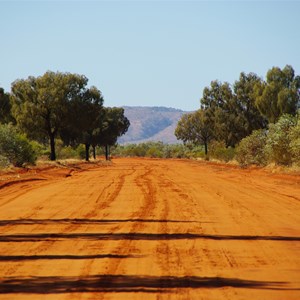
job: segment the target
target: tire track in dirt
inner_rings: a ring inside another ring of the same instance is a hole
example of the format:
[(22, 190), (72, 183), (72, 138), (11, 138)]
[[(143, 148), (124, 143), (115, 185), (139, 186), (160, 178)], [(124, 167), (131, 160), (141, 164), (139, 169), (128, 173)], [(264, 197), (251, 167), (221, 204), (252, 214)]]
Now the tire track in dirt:
[[(152, 173), (152, 167), (142, 165), (140, 167), (139, 174), (138, 174), (132, 179), (134, 184), (142, 191), (143, 199), (141, 206), (137, 208), (137, 210), (130, 215), (129, 219), (147, 219), (153, 210), (156, 204), (156, 190), (150, 178)], [(120, 240), (113, 250), (113, 253), (118, 253), (121, 255), (128, 255), (128, 249), (132, 249), (131, 245), (135, 243), (135, 241), (124, 239), (126, 240)], [(118, 270), (123, 260), (117, 259), (113, 261), (109, 261), (106, 270), (106, 274), (118, 274)], [(132, 222), (128, 233), (138, 233), (143, 229), (144, 225), (142, 222)], [(106, 295), (100, 294), (96, 298), (102, 300)], [(92, 266), (93, 262), (91, 262), (88, 269), (85, 270), (85, 274)], [(95, 299), (92, 297), (88, 299)], [(141, 170), (143, 174), (140, 174)]]
[[(171, 209), (173, 205), (173, 210), (181, 204), (180, 208), (176, 213), (178, 220), (189, 220), (190, 223), (194, 231), (202, 232), (201, 222), (194, 221), (196, 216), (196, 214), (193, 208), (193, 200), (186, 190), (186, 186), (184, 187), (179, 186), (178, 184), (163, 172), (161, 172), (158, 177), (158, 184), (160, 187), (160, 198), (164, 204), (160, 219), (168, 220), (171, 213), (175, 213)], [(158, 260), (161, 267), (162, 276), (171, 276), (175, 269), (177, 274), (183, 277), (194, 276), (195, 274), (191, 268), (185, 266), (184, 257), (187, 253), (191, 255), (195, 250), (195, 246), (193, 241), (191, 246), (187, 246), (184, 252), (178, 248), (176, 243), (166, 240), (162, 240), (157, 246), (156, 253), (156, 257)], [(190, 299), (190, 293), (189, 289), (176, 288), (171, 294), (162, 293), (156, 296), (158, 300), (167, 299), (171, 299), (173, 298), (172, 294), (176, 294), (176, 299)], [(168, 227), (168, 223), (161, 223), (160, 226), (159, 232), (164, 233), (172, 233), (172, 229)], [(185, 228), (182, 232), (183, 234), (190, 230)], [(168, 288), (163, 286), (162, 286), (162, 288)]]
[[(71, 238), (63, 241), (56, 240), (52, 245), (45, 243), (46, 248), (37, 254), (42, 256), (46, 252), (54, 255), (65, 249), (65, 245), (69, 244), (70, 250), (69, 255), (90, 255), (91, 259), (86, 259), (74, 261), (70, 260), (63, 266), (53, 259), (40, 265), (54, 266), (58, 269), (34, 273), (37, 276), (52, 276), (60, 272), (62, 281), (71, 278), (75, 288), (77, 278), (79, 283), (95, 276), (104, 279), (107, 274), (111, 279), (107, 280), (108, 287), (100, 288), (87, 282), (87, 290), (83, 292), (68, 293), (42, 295), (47, 299), (112, 299), (116, 300), (135, 299), (240, 299), (299, 299), (299, 280), (300, 260), (297, 254), (299, 243), (287, 240), (287, 237), (299, 237), (299, 202), (292, 198), (297, 197), (296, 186), (284, 185), (281, 193), (291, 196), (271, 195), (281, 188), (271, 181), (261, 184), (258, 177), (245, 182), (244, 174), (235, 169), (218, 171), (218, 166), (200, 165), (196, 162), (164, 160), (123, 159), (116, 160), (116, 164), (107, 169), (109, 180), (103, 171), (95, 171), (96, 179), (90, 174), (83, 174), (81, 185), (76, 179), (66, 192), (66, 197), (75, 194), (74, 200), (69, 199), (64, 206), (59, 204), (63, 199), (59, 197), (53, 200), (59, 211), (55, 212), (51, 207), (35, 201), (31, 208), (39, 208), (33, 216), (67, 221), (54, 227), (57, 233), (69, 233)], [(46, 229), (50, 230), (52, 225), (26, 225), (32, 233)], [(22, 270), (10, 275), (30, 274), (30, 266), (36, 267), (33, 262), (28, 261)], [(194, 287), (196, 277), (201, 282), (209, 278), (215, 278), (213, 286), (198, 285)], [(132, 278), (142, 281), (134, 283), (135, 288), (122, 287), (122, 280), (129, 283)], [(240, 285), (242, 281), (257, 282), (254, 286)], [(153, 280), (151, 292), (144, 280)], [(106, 237), (102, 239), (89, 239), (93, 234)], [(92, 258), (106, 253), (110, 254), (104, 259)], [(42, 245), (35, 243), (27, 248), (33, 253), (34, 247)], [(276, 242), (267, 238), (272, 236), (279, 237)], [(27, 295), (36, 300), (41, 295)], [(18, 299), (26, 295), (11, 294)], [(4, 274), (8, 266), (4, 266), (0, 276)], [(86, 222), (71, 222), (85, 218)], [(15, 217), (12, 209), (8, 218)], [(283, 221), (277, 222), (281, 212)], [(245, 236), (258, 238), (248, 240)], [(180, 239), (171, 238), (180, 234)], [(16, 229), (25, 227), (20, 224)], [(221, 279), (222, 285), (216, 285)], [(66, 212), (61, 211), (65, 206)], [(73, 208), (68, 207), (75, 203)], [(282, 207), (282, 212), (278, 211)]]
[[(236, 268), (238, 265), (237, 261), (231, 253), (225, 249), (221, 245), (216, 249), (214, 251), (210, 250), (210, 246), (206, 241), (202, 241), (203, 244), (202, 249), (202, 256), (206, 257), (206, 264), (209, 263), (213, 267)], [(205, 197), (216, 199), (216, 201), (228, 204), (228, 205), (232, 210), (239, 209), (239, 211), (249, 211), (248, 208), (243, 205), (233, 201), (229, 199), (226, 199), (226, 195), (224, 195), (223, 191), (219, 191), (217, 183), (215, 189), (205, 183), (205, 179), (201, 184), (201, 192), (206, 194)], [(206, 208), (205, 206), (199, 205), (199, 200), (194, 198), (189, 195), (188, 200), (192, 205), (190, 206), (186, 206), (188, 209), (187, 215), (194, 215), (195, 217), (201, 215), (212, 216), (211, 211)], [(208, 221), (213, 225), (210, 225), (210, 230), (213, 234), (217, 234), (217, 228), (213, 226), (214, 221)], [(201, 225), (197, 227), (199, 228), (194, 228), (194, 230), (199, 230), (203, 235), (205, 231)], [(183, 187), (178, 186), (177, 188), (178, 192), (182, 193)], [(251, 212), (250, 212), (252, 218), (258, 216)], [(227, 298), (226, 293), (224, 293), (223, 298)], [(173, 178), (177, 178), (174, 175)]]
[[(142, 192), (143, 200), (134, 212), (129, 216), (128, 220), (132, 220), (130, 223), (130, 229), (127, 231), (130, 233), (137, 233), (144, 228), (143, 222), (139, 222), (138, 220), (147, 218), (153, 209), (155, 205), (155, 197), (156, 192), (154, 188), (150, 179), (152, 171), (152, 168), (148, 167), (140, 166), (137, 173), (131, 178), (126, 178), (128, 184), (134, 184), (134, 186), (139, 188)], [(129, 240), (120, 240), (111, 250), (112, 253), (119, 253), (120, 256), (128, 254), (128, 250), (135, 247), (131, 245), (136, 242)], [(121, 259), (115, 259), (112, 261), (108, 261), (106, 269), (106, 274), (115, 274), (118, 270), (122, 261)], [(79, 278), (88, 274), (93, 268), (95, 261), (91, 260), (89, 264), (86, 264), (84, 269)], [(103, 299), (105, 296), (105, 294), (97, 294), (97, 299)], [(114, 232), (120, 229), (120, 225), (116, 228), (115, 228), (110, 232)], [(67, 298), (72, 299), (72, 294)], [(90, 298), (94, 300), (94, 296)], [(103, 213), (107, 216), (109, 214)], [(115, 201), (119, 201), (116, 198)], [(136, 223), (134, 220), (137, 219)]]
[[(125, 183), (125, 179), (127, 179), (136, 173), (135, 167), (132, 167), (129, 173), (123, 174), (117, 178), (117, 184), (112, 183), (107, 186), (96, 198), (96, 207), (89, 213), (84, 218), (89, 218), (96, 217), (99, 210), (104, 210), (102, 216), (106, 217), (110, 214), (105, 213), (105, 209), (107, 209), (111, 203), (117, 201), (118, 196), (122, 190)], [(113, 249), (112, 253), (122, 253), (117, 255), (120, 257), (116, 257), (113, 261), (112, 265), (116, 268), (120, 263), (122, 257), (125, 257), (123, 248), (122, 246)], [(82, 269), (81, 274), (77, 276), (80, 280), (80, 278), (89, 274), (96, 260), (88, 260)], [(109, 191), (109, 187), (114, 187), (113, 192)], [(73, 295), (69, 295), (68, 299), (73, 299)], [(76, 298), (81, 300), (81, 295)], [(116, 230), (120, 227), (118, 226), (113, 229)], [(101, 295), (96, 299), (102, 299)], [(100, 199), (101, 202), (99, 206)], [(113, 274), (112, 272), (108, 274)]]
[[(89, 201), (89, 211), (80, 218), (87, 219), (91, 219), (97, 215), (97, 211), (103, 210), (109, 206), (116, 198), (122, 189), (125, 181), (125, 177), (133, 174), (135, 171), (134, 169), (128, 173), (127, 172), (119, 176), (111, 182), (110, 182), (105, 186), (101, 189), (101, 193), (99, 195), (98, 191), (95, 192), (90, 196), (97, 195), (96, 199), (94, 200), (94, 204)], [(67, 226), (60, 232), (72, 232), (76, 229), (80, 228), (81, 225), (76, 223)], [(87, 205), (83, 203), (79, 210), (80, 211), (84, 209)], [(56, 213), (50, 218), (55, 218)], [(72, 213), (69, 218), (74, 214)]]
[[(121, 175), (106, 185), (96, 199), (96, 207), (93, 207), (91, 201), (89, 202), (90, 208), (89, 206), (90, 211), (82, 216), (83, 219), (87, 219), (91, 218), (96, 215), (95, 211), (99, 210), (104, 209), (109, 206), (111, 202), (115, 200), (116, 196), (118, 195), (121, 190), (124, 183), (124, 178), (134, 173), (134, 169)], [(33, 245), (33, 249), (30, 251), (31, 255), (37, 255), (44, 252), (49, 251), (51, 248), (55, 248), (56, 240), (50, 240), (48, 241), (44, 241), (38, 242)], [(57, 233), (62, 233), (71, 232), (79, 229), (81, 225), (77, 224), (64, 225)], [(21, 262), (7, 269), (5, 276), (9, 276), (10, 275), (16, 273), (17, 269), (24, 264)], [(41, 207), (34, 207), (33, 211), (23, 217), (23, 219), (33, 219), (38, 213)], [(31, 231), (39, 231), (44, 225), (35, 225), (30, 228)], [(16, 196), (15, 199), (27, 193), (37, 187), (33, 187), (25, 191), (20, 195)], [(53, 219), (61, 212), (56, 212), (48, 218)], [(84, 202), (79, 209), (80, 212), (86, 205)], [(60, 194), (62, 192), (58, 192), (54, 194), (53, 193), (52, 198)], [(72, 213), (67, 217), (70, 218), (74, 214)], [(99, 205), (100, 199), (104, 200)], [(6, 232), (10, 229), (8, 225)], [(107, 193), (109, 197), (104, 197)], [(5, 231), (1, 230), (2, 235)]]

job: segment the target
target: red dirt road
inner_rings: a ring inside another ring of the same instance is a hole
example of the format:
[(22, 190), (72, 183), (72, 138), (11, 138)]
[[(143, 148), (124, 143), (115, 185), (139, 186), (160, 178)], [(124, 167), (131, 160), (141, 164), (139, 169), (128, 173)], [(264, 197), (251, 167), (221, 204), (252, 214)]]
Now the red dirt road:
[(80, 172), (69, 173), (67, 177), (59, 177), (41, 181), (23, 181), (0, 188), (0, 299), (210, 299), (300, 299), (300, 176), (276, 175), (259, 170), (242, 170), (238, 168), (181, 160), (115, 159), (111, 165), (97, 167)]

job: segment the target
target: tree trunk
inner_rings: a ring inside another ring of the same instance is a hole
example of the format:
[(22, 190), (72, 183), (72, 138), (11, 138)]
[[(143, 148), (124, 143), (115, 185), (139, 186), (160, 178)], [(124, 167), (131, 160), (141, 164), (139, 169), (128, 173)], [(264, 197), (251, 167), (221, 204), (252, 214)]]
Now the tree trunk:
[(50, 135), (49, 133), (50, 145), (50, 159), (51, 161), (55, 161), (56, 160), (55, 145), (55, 136), (52, 132)]
[(105, 145), (105, 156), (106, 160), (109, 160), (109, 145)]
[(208, 151), (208, 147), (207, 142), (204, 142), (205, 150), (205, 154), (207, 157)]
[(90, 144), (86, 143), (85, 146), (85, 160), (88, 161), (89, 161), (89, 154)]
[(93, 158), (96, 159), (96, 146), (93, 145), (92, 147), (93, 151)]

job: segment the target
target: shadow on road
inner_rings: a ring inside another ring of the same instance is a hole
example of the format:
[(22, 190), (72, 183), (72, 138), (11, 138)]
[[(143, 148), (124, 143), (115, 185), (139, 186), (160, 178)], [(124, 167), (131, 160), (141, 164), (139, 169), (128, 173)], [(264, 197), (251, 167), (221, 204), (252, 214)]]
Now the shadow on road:
[(0, 293), (4, 294), (13, 293), (26, 293), (41, 294), (64, 293), (97, 292), (142, 292), (155, 293), (172, 292), (172, 289), (185, 288), (191, 288), (195, 289), (204, 288), (214, 288), (229, 287), (255, 289), (264, 289), (285, 290), (283, 282), (270, 282), (247, 280), (233, 278), (211, 277), (199, 277), (193, 276), (181, 277), (167, 276), (163, 277), (147, 276), (108, 275), (93, 275), (95, 276), (79, 277), (6, 277), (0, 281)]
[(221, 240), (220, 241), (224, 240), (228, 241), (233, 240), (254, 240), (277, 241), (300, 241), (300, 237), (288, 236), (262, 236), (240, 235), (211, 235), (205, 234), (183, 233), (38, 233), (36, 234), (22, 234), (0, 235), (0, 242), (35, 242), (49, 240), (79, 239), (90, 240), (171, 240), (194, 239)]
[(1, 255), (0, 258), (0, 262), (3, 261), (25, 261), (30, 260), (28, 261), (37, 260), (72, 260), (91, 259), (100, 259), (107, 258), (114, 259), (135, 258), (142, 257), (140, 256), (128, 255), (106, 254), (98, 254), (96, 255)]
[(0, 226), (17, 225), (26, 225), (45, 224), (43, 225), (52, 224), (95, 224), (118, 223), (137, 222), (148, 223), (213, 223), (211, 222), (191, 221), (181, 220), (147, 219), (137, 219), (139, 218), (133, 219), (83, 219), (77, 218), (73, 219), (65, 218), (63, 219), (26, 219), (4, 220), (0, 220)]

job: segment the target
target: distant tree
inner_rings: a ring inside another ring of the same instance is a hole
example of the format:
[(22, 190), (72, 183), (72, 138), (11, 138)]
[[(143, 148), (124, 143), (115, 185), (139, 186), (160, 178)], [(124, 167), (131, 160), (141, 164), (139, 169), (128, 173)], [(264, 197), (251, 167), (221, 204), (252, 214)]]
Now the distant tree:
[(123, 108), (111, 107), (113, 108), (107, 107), (104, 110), (104, 116), (102, 124), (100, 129), (98, 132), (98, 136), (95, 135), (94, 146), (97, 144), (101, 146), (104, 146), (105, 150), (105, 154), (106, 160), (109, 160), (109, 150), (110, 146), (112, 146), (116, 144), (118, 137), (119, 137), (126, 133), (130, 125), (129, 120), (125, 117)]
[(212, 139), (213, 135), (213, 131), (212, 129), (210, 116), (206, 110), (202, 110), (200, 109), (193, 113), (184, 114), (181, 118), (178, 123), (175, 131), (175, 135), (177, 139), (181, 140), (185, 143), (190, 142), (197, 145), (204, 145), (205, 149), (206, 156), (208, 152), (208, 142)]
[(255, 103), (255, 98), (254, 87), (263, 81), (255, 74), (253, 73), (246, 74), (242, 72), (238, 81), (235, 82), (233, 86), (233, 91), (229, 84), (216, 81), (212, 81), (210, 87), (204, 88), (203, 95), (201, 99), (201, 107), (205, 110), (211, 121), (211, 125), (213, 129), (215, 140), (224, 142), (226, 147), (233, 147), (241, 141), (245, 137), (251, 134), (253, 130), (264, 128), (267, 126), (267, 120), (262, 116)]
[(254, 89), (256, 84), (261, 84), (262, 80), (254, 73), (246, 74), (242, 72), (240, 75), (239, 80), (234, 82), (233, 88), (234, 94), (236, 110), (240, 117), (241, 122), (240, 126), (241, 130), (240, 138), (243, 138), (251, 134), (253, 130), (263, 129), (267, 127), (267, 122), (266, 118), (261, 115), (255, 104), (255, 96)]
[(236, 99), (233, 94), (231, 87), (228, 83), (221, 83), (217, 81), (212, 81), (210, 87), (204, 88), (203, 95), (201, 99), (201, 108), (206, 111), (206, 115), (207, 115), (210, 121), (211, 127), (213, 129), (214, 137), (216, 140), (225, 142), (226, 147), (233, 146), (241, 139), (241, 129), (243, 122), (243, 116), (239, 112), (239, 108), (236, 104)]
[(5, 123), (15, 123), (15, 121), (11, 113), (11, 106), (9, 97), (9, 93), (5, 93), (4, 89), (2, 88), (0, 88), (0, 123), (4, 124)]
[(266, 117), (269, 123), (273, 123), (277, 122), (281, 115), (288, 114), (295, 115), (300, 105), (300, 76), (295, 76), (294, 69), (290, 65), (286, 65), (282, 71), (279, 67), (274, 67), (267, 72), (266, 82), (258, 82), (255, 86), (256, 105), (262, 115)]
[(43, 75), (36, 78), (31, 76), (24, 80), (17, 80), (12, 85), (12, 92), (11, 96), (12, 106), (12, 112), (20, 129), (26, 133), (31, 138), (39, 140), (43, 140), (48, 136), (51, 152), (50, 157), (51, 161), (56, 159), (55, 146), (55, 139), (59, 134), (63, 128), (67, 126), (67, 117), (69, 113), (70, 102), (81, 96), (85, 90), (88, 80), (85, 76), (81, 75), (48, 71)]
[(70, 103), (69, 113), (67, 118), (68, 122), (67, 127), (63, 130), (61, 135), (64, 142), (69, 145), (69, 144), (73, 145), (84, 144), (85, 146), (85, 157), (86, 161), (89, 161), (89, 155), (90, 147), (93, 143), (95, 138), (97, 135), (99, 130), (99, 126), (102, 122), (103, 114), (103, 98), (101, 93), (96, 87), (92, 87), (88, 89), (85, 89), (76, 97)]

